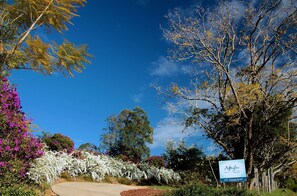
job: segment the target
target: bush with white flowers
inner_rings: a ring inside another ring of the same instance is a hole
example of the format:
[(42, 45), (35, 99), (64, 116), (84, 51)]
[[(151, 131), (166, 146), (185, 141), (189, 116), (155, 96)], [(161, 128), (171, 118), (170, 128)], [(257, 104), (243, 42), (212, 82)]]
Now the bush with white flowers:
[(38, 183), (51, 183), (55, 180), (59, 178), (62, 172), (65, 172), (74, 177), (81, 175), (90, 175), (94, 181), (100, 181), (104, 179), (106, 175), (115, 177), (126, 178), (132, 180), (140, 181), (141, 179), (149, 180), (153, 179), (159, 182), (167, 183), (176, 182), (180, 180), (180, 176), (171, 169), (161, 168), (160, 169), (152, 166), (150, 166), (146, 163), (142, 163), (138, 165), (120, 160), (115, 159), (111, 157), (104, 155), (94, 155), (87, 152), (82, 152), (84, 159), (79, 159), (70, 154), (62, 152), (58, 152), (46, 151), (43, 157), (36, 159), (28, 173), (29, 178)]

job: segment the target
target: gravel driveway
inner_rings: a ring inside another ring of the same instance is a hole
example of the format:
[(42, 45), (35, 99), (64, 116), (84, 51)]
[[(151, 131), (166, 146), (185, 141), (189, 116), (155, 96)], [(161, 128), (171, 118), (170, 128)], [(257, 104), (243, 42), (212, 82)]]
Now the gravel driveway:
[(120, 193), (124, 191), (136, 189), (140, 189), (143, 187), (135, 186), (131, 186), (119, 184), (96, 183), (87, 182), (62, 182), (64, 183), (59, 183), (53, 186), (52, 185), (52, 190), (57, 194), (60, 196), (120, 196)]

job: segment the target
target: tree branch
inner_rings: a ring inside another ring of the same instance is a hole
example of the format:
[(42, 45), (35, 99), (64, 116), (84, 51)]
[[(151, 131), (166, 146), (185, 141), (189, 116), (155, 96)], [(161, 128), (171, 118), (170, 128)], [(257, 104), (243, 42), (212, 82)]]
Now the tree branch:
[(42, 12), (35, 20), (29, 28), (30, 29), (27, 29), (19, 39), (15, 46), (12, 49), (8, 54), (10, 54), (6, 57), (13, 55), (19, 46), (20, 45), (22, 44), (24, 40), (25, 40), (32, 30), (34, 30), (34, 29), (36, 25), (43, 16), (53, 2), (55, 0), (51, 0), (49, 3)]

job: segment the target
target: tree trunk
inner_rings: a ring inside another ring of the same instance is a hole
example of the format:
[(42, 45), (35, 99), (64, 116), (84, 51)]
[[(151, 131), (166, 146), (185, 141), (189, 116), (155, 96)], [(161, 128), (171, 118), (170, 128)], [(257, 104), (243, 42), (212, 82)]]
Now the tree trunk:
[[(271, 193), (273, 191), (277, 189), (278, 185), (276, 181), (274, 180), (275, 174), (278, 172), (274, 172), (273, 168), (269, 168), (268, 170), (267, 168), (267, 172), (263, 172), (262, 175), (261, 179), (262, 181), (261, 187), (263, 192), (267, 192)], [(260, 191), (260, 186), (259, 189)]]
[(215, 174), (212, 166), (210, 160), (208, 160), (212, 173), (216, 182), (216, 187), (218, 188), (219, 187), (219, 183)]
[(251, 178), (249, 184), (250, 182), (249, 187), (250, 188), (248, 189), (253, 190), (255, 186), (257, 180), (256, 177), (253, 177)]
[(263, 172), (262, 177), (262, 184), (263, 192), (269, 192), (270, 188), (270, 183), (269, 170), (266, 171), (268, 172)]
[(255, 175), (253, 173), (253, 165), (254, 159), (253, 152), (254, 148), (253, 141), (253, 137), (252, 139), (253, 133), (252, 135), (253, 129), (252, 127), (253, 123), (253, 115), (252, 115), (249, 121), (248, 127), (247, 130), (248, 131), (247, 133), (248, 139), (247, 137), (248, 143), (247, 145), (248, 153), (246, 158), (247, 162), (247, 175), (249, 184), (249, 188), (251, 191), (254, 187), (255, 179)]
[(255, 184), (256, 182), (257, 194), (260, 195), (260, 188), (259, 177), (259, 173), (258, 168), (256, 168), (254, 169), (255, 173), (255, 177), (256, 181)]
[(274, 177), (273, 168), (270, 169), (270, 173), (271, 187), (271, 191), (274, 191), (276, 188), (275, 189), (276, 185), (275, 186), (276, 182), (274, 181)]
[(268, 176), (267, 182), (268, 180), (268, 192), (271, 193), (271, 173), (269, 168), (268, 170), (267, 174), (268, 172), (267, 178)]

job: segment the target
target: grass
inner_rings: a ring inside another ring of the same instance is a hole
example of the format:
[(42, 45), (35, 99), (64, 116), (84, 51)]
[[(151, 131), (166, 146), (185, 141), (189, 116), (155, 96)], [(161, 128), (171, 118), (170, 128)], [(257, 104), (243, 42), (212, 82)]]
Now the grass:
[(179, 188), (165, 185), (156, 185), (154, 186), (149, 186), (152, 188), (160, 190), (166, 190), (171, 191), (172, 190), (176, 190)]
[[(209, 191), (207, 187), (199, 187), (198, 185), (198, 189), (200, 188), (203, 190), (197, 190), (196, 188), (194, 192), (197, 194), (193, 194), (193, 192), (189, 190), (187, 186), (183, 186), (179, 188), (162, 185), (160, 186), (149, 186), (152, 188), (168, 191), (166, 195), (168, 196), (177, 195), (181, 195), (185, 194), (188, 195), (190, 194), (197, 195), (198, 191), (200, 193), (211, 193), (213, 192), (208, 192)], [(289, 189), (278, 189), (270, 193), (266, 192), (262, 192), (261, 191), (260, 196), (297, 196), (297, 193)], [(228, 188), (227, 187), (227, 191), (224, 195), (228, 194), (228, 195), (232, 196), (233, 195), (242, 195), (242, 193), (231, 191), (228, 192)], [(252, 191), (248, 190), (246, 191), (246, 195), (258, 196), (257, 191), (253, 190)], [(212, 193), (216, 193), (216, 195), (221, 194), (220, 191), (224, 190), (224, 188), (218, 188)], [(178, 191), (177, 193), (175, 192)]]
[(286, 189), (276, 189), (278, 190), (271, 192), (273, 193), (262, 193), (259, 195), (264, 196), (297, 196), (297, 193), (293, 192), (292, 190)]
[[(297, 193), (292, 191), (293, 190), (287, 189), (278, 189), (270, 193), (266, 192), (262, 192), (261, 190), (260, 195), (261, 196), (297, 196)], [(247, 192), (251, 193), (256, 196), (257, 195), (257, 191), (253, 190), (254, 191), (249, 191)]]
[(72, 182), (94, 182), (91, 176), (92, 175), (85, 174), (74, 177), (73, 177), (69, 174), (66, 172), (62, 172), (60, 178), (61, 178), (67, 181)]
[(132, 185), (133, 183), (134, 182), (126, 178), (117, 178), (117, 181), (121, 184), (128, 185)]
[(115, 184), (113, 183), (117, 182), (116, 178), (115, 178), (111, 176), (106, 175), (102, 182), (106, 183)]

